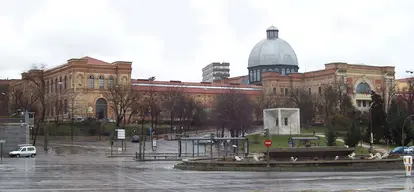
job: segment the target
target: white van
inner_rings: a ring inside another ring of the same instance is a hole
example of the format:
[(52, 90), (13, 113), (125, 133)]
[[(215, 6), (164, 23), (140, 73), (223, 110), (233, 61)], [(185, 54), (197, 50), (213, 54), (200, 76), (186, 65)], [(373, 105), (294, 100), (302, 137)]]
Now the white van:
[(17, 157), (15, 158), (22, 157), (35, 157), (36, 155), (36, 150), (35, 146), (34, 146), (30, 144), (24, 144), (22, 145), (18, 145), (18, 148), (15, 150), (10, 152), (9, 155), (11, 157)]

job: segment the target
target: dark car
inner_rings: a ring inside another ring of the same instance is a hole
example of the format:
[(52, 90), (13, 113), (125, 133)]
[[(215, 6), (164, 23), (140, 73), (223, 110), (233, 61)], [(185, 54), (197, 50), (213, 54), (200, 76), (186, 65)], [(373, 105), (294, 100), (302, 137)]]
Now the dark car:
[(137, 135), (133, 135), (135, 136), (132, 136), (131, 142), (134, 143), (139, 143), (139, 136)]
[(408, 154), (412, 154), (413, 152), (412, 148), (405, 146), (401, 146), (394, 148), (390, 153), (390, 154), (397, 155)]

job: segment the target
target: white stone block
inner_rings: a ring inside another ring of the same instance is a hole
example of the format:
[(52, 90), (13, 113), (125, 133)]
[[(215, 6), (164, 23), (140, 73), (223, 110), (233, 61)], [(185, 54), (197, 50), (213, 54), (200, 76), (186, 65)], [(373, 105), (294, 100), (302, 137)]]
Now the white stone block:
[(274, 108), (272, 109), (264, 109), (263, 112), (264, 129), (269, 129), (270, 134), (283, 135), (296, 135), (300, 134), (300, 112), (299, 108)]

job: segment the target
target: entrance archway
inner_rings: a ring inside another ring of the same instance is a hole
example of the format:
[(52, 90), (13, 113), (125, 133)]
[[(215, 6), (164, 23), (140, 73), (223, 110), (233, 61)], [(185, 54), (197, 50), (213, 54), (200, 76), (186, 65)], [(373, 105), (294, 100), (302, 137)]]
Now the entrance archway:
[(99, 119), (103, 119), (107, 118), (107, 101), (105, 99), (101, 98), (99, 98), (96, 102), (96, 118)]

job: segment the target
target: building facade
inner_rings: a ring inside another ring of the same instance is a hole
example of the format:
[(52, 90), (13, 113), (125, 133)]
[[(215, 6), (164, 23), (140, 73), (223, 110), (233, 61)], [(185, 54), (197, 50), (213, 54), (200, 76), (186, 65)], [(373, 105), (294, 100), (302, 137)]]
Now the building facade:
[(230, 63), (224, 63), (226, 62), (221, 63), (217, 62), (213, 62), (202, 69), (202, 81), (205, 82), (213, 82), (217, 80), (224, 79), (226, 79), (230, 77)]
[(301, 88), (309, 91), (310, 94), (321, 94), (323, 86), (338, 83), (345, 83), (352, 88), (352, 100), (357, 109), (364, 111), (369, 109), (371, 99), (370, 94), (371, 90), (376, 92), (382, 94), (387, 103), (389, 99), (389, 93), (395, 83), (395, 74), (394, 67), (390, 66), (370, 66), (361, 64), (335, 63), (331, 63), (325, 64), (325, 69), (321, 70), (302, 73), (298, 73), (299, 66), (297, 57), (295, 52), (287, 42), (279, 37), (279, 30), (272, 26), (266, 30), (267, 38), (258, 42), (253, 48), (248, 59), (248, 73), (249, 79), (252, 84), (261, 84), (266, 95), (275, 94), (288, 97), (290, 91)]
[[(23, 90), (25, 95), (30, 95), (29, 90), (35, 91), (34, 82), (43, 83), (45, 88), (41, 90), (44, 94), (45, 105), (47, 109), (46, 112), (46, 119), (52, 119), (59, 117), (62, 119), (67, 119), (79, 117), (89, 117), (104, 118), (113, 117), (113, 111), (111, 110), (107, 100), (104, 95), (108, 89), (116, 85), (125, 85), (130, 86), (131, 78), (132, 62), (118, 61), (110, 63), (89, 57), (69, 59), (65, 64), (46, 70), (32, 70), (22, 74), (22, 80), (10, 84), (10, 91), (13, 96), (10, 100), (16, 100), (16, 92)], [(39, 100), (35, 103), (39, 106)]]

